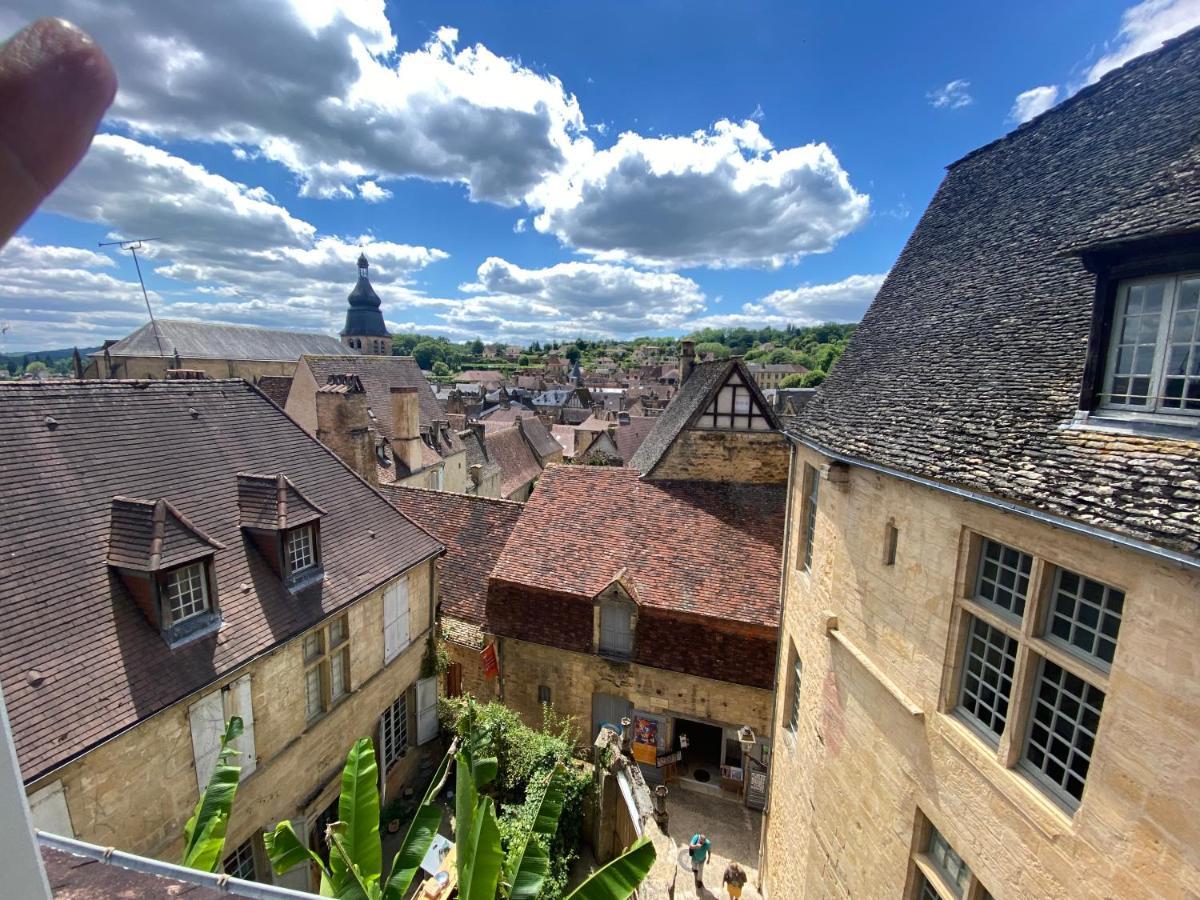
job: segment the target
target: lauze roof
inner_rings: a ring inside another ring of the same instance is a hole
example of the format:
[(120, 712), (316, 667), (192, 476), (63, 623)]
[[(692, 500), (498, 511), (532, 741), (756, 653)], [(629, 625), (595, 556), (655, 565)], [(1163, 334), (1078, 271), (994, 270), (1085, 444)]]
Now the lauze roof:
[(494, 570), (494, 578), (547, 590), (595, 597), (620, 576), (633, 587), (638, 603), (660, 609), (774, 627), (779, 622), (779, 586), (786, 492), (778, 485), (743, 485), (728, 483), (654, 481), (640, 478), (637, 469), (554, 465), (545, 470)]
[(1200, 465), (1200, 442), (1069, 428), (1079, 403), (1096, 282), (1069, 248), (1194, 227), (1200, 220), (1200, 149), (1195, 130), (1200, 117), (1200, 34), (1199, 29), (1118, 70), (1030, 123), (953, 165), (842, 357), (793, 430), (818, 446), (1012, 501), (1194, 556), (1200, 555), (1200, 518), (1196, 480)]
[[(440, 550), (438, 542), (403, 516), (279, 410), (243, 381), (90, 382), (0, 385), (0, 557), (5, 563), (0, 585), (0, 672), (23, 775), (28, 781), (116, 733), (191, 694)], [(151, 572), (200, 554), (213, 554), (222, 629), (171, 649), (135, 603), (109, 564)], [(261, 527), (310, 521), (319, 516), (325, 580), (293, 596), (242, 531), (243, 523)]]
[[(111, 356), (148, 357), (173, 356), (176, 350), (183, 359), (226, 359), (268, 361), (297, 361), (302, 355), (316, 353), (350, 356), (357, 355), (331, 335), (168, 319), (157, 319), (154, 326), (148, 323), (107, 349)], [(98, 351), (92, 356), (102, 356), (104, 351)]]

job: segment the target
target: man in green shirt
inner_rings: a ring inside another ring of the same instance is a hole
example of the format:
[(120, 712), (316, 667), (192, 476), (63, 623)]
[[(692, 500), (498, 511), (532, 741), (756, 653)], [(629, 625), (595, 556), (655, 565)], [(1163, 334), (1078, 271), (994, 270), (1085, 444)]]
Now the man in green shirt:
[(689, 847), (691, 862), (697, 889), (703, 887), (703, 869), (711, 853), (711, 841), (702, 833), (696, 833), (691, 839)]

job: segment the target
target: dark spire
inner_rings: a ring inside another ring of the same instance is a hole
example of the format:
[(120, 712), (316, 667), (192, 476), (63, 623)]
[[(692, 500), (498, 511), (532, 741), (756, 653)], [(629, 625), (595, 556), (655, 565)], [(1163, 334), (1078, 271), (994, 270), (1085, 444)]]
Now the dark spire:
[(349, 307), (342, 336), (365, 337), (389, 337), (380, 308), (382, 302), (371, 285), (368, 276), (368, 261), (364, 254), (360, 254), (357, 265), (359, 274), (356, 285), (348, 297)]

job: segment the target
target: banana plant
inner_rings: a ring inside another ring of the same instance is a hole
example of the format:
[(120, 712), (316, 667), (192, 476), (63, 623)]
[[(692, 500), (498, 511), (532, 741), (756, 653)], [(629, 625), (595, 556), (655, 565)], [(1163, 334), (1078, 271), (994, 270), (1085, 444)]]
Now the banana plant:
[(408, 890), (434, 838), (441, 820), (441, 809), (433, 801), (445, 780), (450, 752), (443, 760), (410, 825), (385, 882), (382, 876), (382, 855), (379, 821), (378, 769), (371, 738), (362, 738), (349, 751), (343, 771), (338, 807), (338, 821), (331, 825), (326, 837), (330, 850), (328, 864), (300, 840), (290, 821), (285, 820), (263, 836), (268, 857), (277, 875), (312, 861), (321, 872), (320, 895), (351, 900), (400, 900)]
[(230, 744), (243, 733), (243, 720), (236, 716), (229, 719), (221, 739), (217, 761), (206, 787), (184, 829), (184, 850), (181, 862), (183, 866), (211, 873), (217, 872), (221, 864), (229, 817), (238, 786), (241, 768), (227, 761), (238, 753)]

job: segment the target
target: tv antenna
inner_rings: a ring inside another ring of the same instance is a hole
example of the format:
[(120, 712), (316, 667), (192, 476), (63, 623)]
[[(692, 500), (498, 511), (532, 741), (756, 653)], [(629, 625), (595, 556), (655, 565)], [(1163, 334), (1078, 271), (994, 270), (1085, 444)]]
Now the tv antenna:
[(159, 334), (140, 268), (137, 251), (143, 248), (144, 243), (160, 240), (162, 238), (141, 238), (137, 239), (102, 242), (98, 243), (99, 247), (117, 246), (123, 251), (128, 250), (132, 255), (152, 327), (153, 332), (160, 356), (165, 358), (166, 354), (163, 350)]

